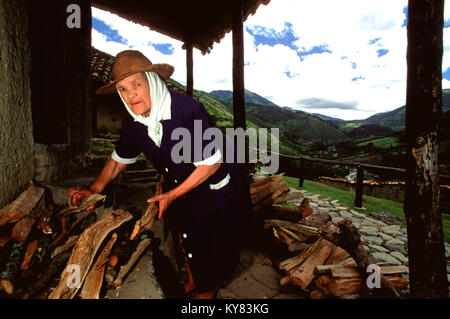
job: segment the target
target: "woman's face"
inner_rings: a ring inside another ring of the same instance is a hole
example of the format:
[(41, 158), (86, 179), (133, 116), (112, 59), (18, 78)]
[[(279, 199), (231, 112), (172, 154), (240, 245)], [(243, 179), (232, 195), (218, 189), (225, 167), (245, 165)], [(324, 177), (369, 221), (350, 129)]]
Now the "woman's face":
[(145, 74), (139, 72), (128, 77), (120, 81), (116, 85), (117, 89), (128, 106), (136, 115), (140, 115), (149, 116), (151, 107), (151, 101), (149, 84)]

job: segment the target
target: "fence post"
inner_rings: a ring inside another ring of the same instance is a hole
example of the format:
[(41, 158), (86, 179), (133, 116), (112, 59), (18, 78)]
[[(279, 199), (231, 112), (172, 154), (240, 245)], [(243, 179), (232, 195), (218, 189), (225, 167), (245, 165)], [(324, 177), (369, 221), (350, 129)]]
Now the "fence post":
[(360, 164), (357, 167), (357, 179), (356, 177), (357, 182), (356, 186), (355, 197), (354, 206), (357, 208), (362, 208), (363, 185), (363, 169)]
[(299, 160), (299, 176), (300, 174), (299, 179), (299, 188), (303, 188), (304, 178), (304, 161), (300, 159)]

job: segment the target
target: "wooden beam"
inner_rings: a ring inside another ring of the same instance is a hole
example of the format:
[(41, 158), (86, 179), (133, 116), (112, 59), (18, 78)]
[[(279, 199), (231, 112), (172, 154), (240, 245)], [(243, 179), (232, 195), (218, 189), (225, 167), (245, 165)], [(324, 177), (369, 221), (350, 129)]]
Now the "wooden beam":
[(408, 5), (408, 13), (407, 36), (408, 41), (407, 54), (407, 84), (406, 103), (407, 169), (404, 209), (407, 223), (408, 237), (408, 248), (410, 276), (410, 288), (413, 298), (448, 298), (448, 282), (446, 274), (446, 265), (443, 236), (442, 217), (439, 213), (439, 125), (442, 109), (442, 67), (444, 12), (444, 0), (417, 1), (409, 0)]
[(243, 25), (243, 12), (242, 3), (239, 1), (233, 1), (232, 24), (233, 61), (233, 105), (234, 127), (236, 128), (240, 127), (246, 130), (245, 102), (244, 69), (244, 48)]
[(186, 58), (187, 76), (187, 80), (186, 93), (191, 96), (193, 96), (193, 47), (191, 43), (185, 43), (186, 53)]

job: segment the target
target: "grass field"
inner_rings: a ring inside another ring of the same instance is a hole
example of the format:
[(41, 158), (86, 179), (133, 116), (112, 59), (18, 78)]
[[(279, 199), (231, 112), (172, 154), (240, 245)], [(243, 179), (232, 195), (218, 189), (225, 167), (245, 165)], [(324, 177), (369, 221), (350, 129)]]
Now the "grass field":
[(384, 137), (380, 138), (376, 138), (371, 140), (367, 140), (363, 142), (358, 143), (357, 146), (359, 147), (367, 145), (369, 143), (373, 143), (374, 146), (378, 148), (389, 148), (394, 147), (398, 145), (398, 138), (394, 137)]
[[(354, 193), (338, 189), (313, 181), (305, 180), (302, 188), (309, 192), (319, 194), (323, 196), (338, 200), (345, 206), (351, 209), (354, 209)], [(403, 210), (403, 203), (373, 197), (364, 195), (363, 198), (363, 206), (366, 210), (357, 210), (361, 213), (367, 214), (372, 213), (385, 211), (391, 213), (405, 221), (405, 218)], [(450, 242), (450, 215), (443, 215), (442, 224), (443, 222), (444, 235), (444, 239), (446, 242)], [(284, 176), (284, 181), (288, 183), (292, 187), (298, 189), (298, 178), (288, 177)]]

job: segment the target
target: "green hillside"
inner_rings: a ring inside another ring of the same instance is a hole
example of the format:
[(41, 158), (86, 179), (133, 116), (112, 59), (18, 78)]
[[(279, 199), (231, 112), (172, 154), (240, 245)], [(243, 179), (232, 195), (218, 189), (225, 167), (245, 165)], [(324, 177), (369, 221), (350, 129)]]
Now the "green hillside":
[[(378, 113), (364, 120), (360, 121), (353, 121), (355, 122), (359, 122), (362, 124), (377, 124), (385, 126), (397, 131), (405, 129), (405, 117), (406, 105), (396, 109), (388, 112)], [(450, 89), (442, 89), (442, 111), (443, 113), (450, 110)]]
[(256, 104), (248, 103), (246, 107), (246, 112), (248, 119), (257, 124), (264, 127), (278, 127), (281, 133), (289, 139), (289, 140), (304, 144), (311, 144), (312, 142), (319, 141), (325, 143), (332, 143), (341, 140), (345, 140), (346, 136), (338, 129), (330, 125), (325, 121), (309, 113), (298, 111), (294, 112), (277, 106), (264, 106)]

